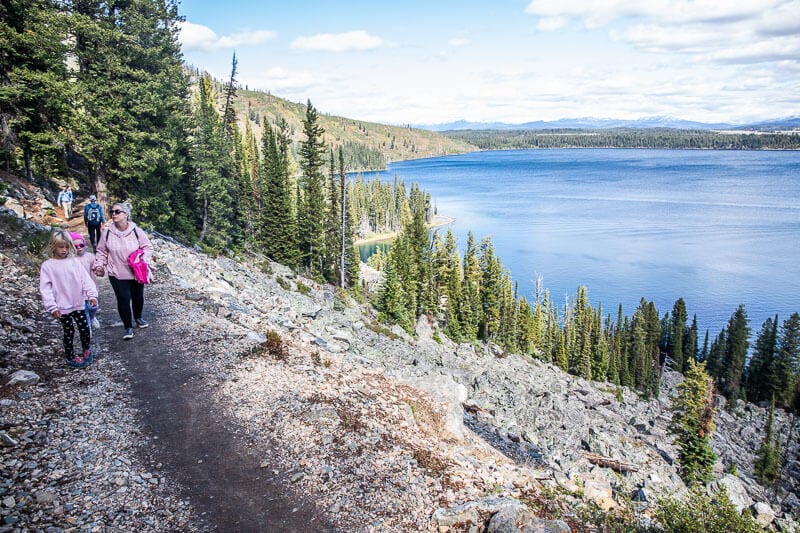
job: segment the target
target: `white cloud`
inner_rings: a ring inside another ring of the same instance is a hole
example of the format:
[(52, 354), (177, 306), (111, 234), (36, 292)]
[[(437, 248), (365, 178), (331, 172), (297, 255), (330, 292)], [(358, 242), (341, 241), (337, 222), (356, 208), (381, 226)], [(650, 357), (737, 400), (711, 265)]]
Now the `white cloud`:
[(362, 30), (356, 30), (356, 31), (334, 34), (329, 33), (319, 34), (308, 37), (299, 37), (292, 42), (291, 47), (298, 50), (317, 50), (334, 52), (357, 51), (369, 50), (377, 48), (383, 44), (383, 40), (379, 37), (371, 35), (367, 32)]
[(524, 11), (536, 17), (537, 29), (551, 31), (561, 28), (570, 21), (580, 21), (587, 29), (610, 26), (609, 35), (618, 42), (623, 42), (648, 52), (675, 52), (695, 54), (707, 61), (729, 63), (744, 63), (800, 60), (797, 37), (800, 33), (800, 0), (749, 0), (745, 3), (726, 0), (564, 0), (554, 2), (546, 0), (532, 0)]
[(540, 30), (548, 32), (555, 31), (562, 28), (567, 24), (569, 19), (567, 17), (559, 16), (554, 16), (550, 17), (544, 17), (538, 20), (536, 27)]
[(460, 47), (465, 46), (471, 42), (467, 39), (462, 37), (454, 37), (449, 40), (448, 43), (451, 47)]
[(179, 39), (184, 50), (213, 50), (261, 44), (276, 37), (276, 32), (267, 30), (244, 31), (230, 35), (219, 37), (211, 28), (185, 21), (179, 24)]

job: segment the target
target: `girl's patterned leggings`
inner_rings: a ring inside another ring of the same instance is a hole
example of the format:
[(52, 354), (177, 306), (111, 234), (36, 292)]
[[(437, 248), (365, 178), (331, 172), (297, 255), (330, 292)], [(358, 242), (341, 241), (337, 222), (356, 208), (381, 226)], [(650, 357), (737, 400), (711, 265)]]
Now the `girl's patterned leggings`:
[(91, 341), (90, 329), (86, 318), (86, 314), (84, 310), (78, 310), (67, 314), (62, 314), (60, 319), (63, 329), (63, 338), (64, 350), (67, 358), (70, 359), (74, 356), (73, 349), (73, 343), (74, 331), (73, 320), (77, 325), (83, 351), (90, 349), (90, 339)]

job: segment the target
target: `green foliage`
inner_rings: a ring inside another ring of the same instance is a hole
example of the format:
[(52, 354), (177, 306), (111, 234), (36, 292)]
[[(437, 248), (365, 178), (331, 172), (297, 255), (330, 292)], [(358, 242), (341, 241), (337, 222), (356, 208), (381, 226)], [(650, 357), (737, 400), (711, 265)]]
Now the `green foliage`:
[(739, 149), (749, 150), (766, 149), (800, 149), (800, 134), (762, 133), (758, 134), (746, 133), (723, 133), (701, 130), (684, 130), (663, 128), (643, 129), (618, 128), (601, 130), (560, 129), (544, 130), (473, 130), (451, 131), (443, 133), (449, 138), (473, 144), (482, 150), (497, 149), (568, 148), (658, 148), (681, 149), (714, 149), (718, 150)]
[(695, 486), (690, 488), (689, 492), (685, 499), (666, 498), (657, 502), (655, 517), (667, 533), (756, 533), (764, 531), (755, 521), (748, 510), (741, 514), (731, 502), (726, 492), (722, 491), (710, 496), (705, 491), (702, 486)]
[(298, 201), (298, 233), (300, 253), (300, 262), (307, 272), (316, 275), (323, 274), (324, 252), (324, 237), (325, 233), (324, 220), (325, 207), (324, 174), (322, 169), (324, 165), (325, 147), (322, 135), (325, 130), (319, 125), (318, 112), (308, 100), (306, 115), (303, 125), (303, 131), (306, 139), (300, 145), (300, 162), (302, 174), (300, 184), (300, 197)]
[(676, 436), (674, 441), (679, 450), (680, 475), (687, 484), (704, 483), (711, 479), (713, 466), (716, 460), (716, 455), (710, 447), (711, 434), (714, 430), (713, 387), (710, 379), (705, 370), (705, 364), (690, 360), (684, 381), (678, 385), (678, 395), (673, 399), (671, 428)]
[(297, 291), (300, 293), (306, 296), (308, 296), (311, 292), (311, 287), (299, 281), (296, 283)]
[(769, 486), (776, 481), (779, 475), (780, 465), (780, 440), (773, 437), (773, 428), (775, 401), (773, 400), (770, 405), (767, 422), (764, 431), (764, 437), (757, 452), (753, 472), (756, 478), (763, 486)]
[(287, 290), (291, 290), (291, 286), (290, 282), (285, 279), (284, 277), (280, 276), (276, 276), (275, 280), (282, 289)]

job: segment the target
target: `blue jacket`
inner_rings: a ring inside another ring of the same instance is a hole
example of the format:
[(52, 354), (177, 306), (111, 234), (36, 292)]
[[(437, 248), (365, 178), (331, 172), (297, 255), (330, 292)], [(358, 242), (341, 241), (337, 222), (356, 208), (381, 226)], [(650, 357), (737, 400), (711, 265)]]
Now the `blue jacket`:
[(58, 196), (57, 200), (57, 204), (59, 204), (59, 205), (63, 202), (72, 202), (73, 200), (73, 195), (71, 191), (61, 191)]
[(99, 210), (99, 218), (98, 222), (93, 225), (101, 225), (105, 222), (103, 210), (101, 205), (95, 202), (91, 202), (85, 206), (83, 216), (85, 224), (89, 227), (90, 223), (88, 217), (90, 208), (95, 207)]

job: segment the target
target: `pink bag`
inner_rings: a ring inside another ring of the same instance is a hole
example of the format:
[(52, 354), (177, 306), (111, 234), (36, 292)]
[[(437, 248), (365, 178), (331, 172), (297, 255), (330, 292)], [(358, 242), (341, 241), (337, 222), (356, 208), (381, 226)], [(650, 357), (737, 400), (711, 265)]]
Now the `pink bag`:
[(128, 264), (132, 269), (137, 282), (141, 284), (147, 284), (151, 282), (150, 270), (148, 264), (143, 260), (144, 251), (141, 249), (137, 249), (128, 256)]

